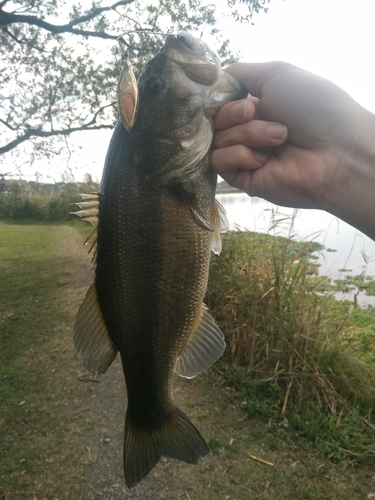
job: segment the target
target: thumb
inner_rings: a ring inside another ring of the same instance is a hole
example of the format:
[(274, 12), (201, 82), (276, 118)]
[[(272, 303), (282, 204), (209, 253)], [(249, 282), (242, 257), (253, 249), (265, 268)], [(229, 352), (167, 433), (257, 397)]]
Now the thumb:
[(236, 63), (229, 66), (224, 70), (227, 72), (237, 80), (245, 85), (251, 95), (261, 98), (262, 90), (263, 86), (275, 77), (285, 72), (298, 70), (299, 68), (291, 64), (283, 62), (269, 62), (265, 63)]

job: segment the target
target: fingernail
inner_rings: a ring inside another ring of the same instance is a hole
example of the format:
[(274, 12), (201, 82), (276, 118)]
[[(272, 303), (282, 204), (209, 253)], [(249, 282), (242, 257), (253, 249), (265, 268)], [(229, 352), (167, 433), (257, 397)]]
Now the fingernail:
[(265, 164), (268, 158), (268, 156), (266, 154), (256, 151), (255, 150), (254, 155), (255, 159), (260, 163), (263, 165), (264, 164)]
[(231, 117), (235, 120), (241, 121), (245, 119), (246, 119), (247, 109), (245, 101), (241, 101), (235, 105), (231, 108)]
[(288, 131), (287, 127), (285, 125), (278, 123), (270, 123), (266, 128), (266, 132), (269, 138), (276, 140), (282, 140), (286, 138)]

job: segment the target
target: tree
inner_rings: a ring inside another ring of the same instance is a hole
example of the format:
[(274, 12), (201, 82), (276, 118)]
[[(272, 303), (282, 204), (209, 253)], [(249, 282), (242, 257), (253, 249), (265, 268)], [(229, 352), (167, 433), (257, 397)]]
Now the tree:
[[(234, 56), (229, 49), (229, 43), (216, 28), (216, 7), (211, 4), (204, 4), (199, 0), (184, 2), (177, 0), (165, 0), (144, 2), (140, 0), (121, 0), (109, 5), (103, 5), (101, 0), (95, 1), (87, 8), (79, 4), (59, 4), (58, 0), (1, 0), (0, 5), (0, 160), (4, 176), (22, 163), (26, 151), (29, 164), (35, 159), (52, 157), (68, 146), (67, 138), (73, 132), (80, 130), (94, 130), (113, 127), (117, 118), (115, 99), (116, 81), (120, 70), (121, 58), (127, 52), (137, 72), (151, 56), (158, 52), (164, 37), (162, 32), (176, 33), (182, 29), (214, 33), (218, 37), (219, 53), (226, 63), (232, 61)], [(265, 0), (239, 0), (247, 9), (246, 14), (241, 16), (241, 20), (249, 19), (254, 12), (264, 9)], [(234, 15), (239, 16), (237, 6), (238, 0), (230, 0)], [(6, 168), (12, 162), (16, 167)]]
[(268, 12), (268, 9), (263, 6), (271, 0), (228, 0), (228, 5), (233, 9), (232, 14), (235, 19), (241, 22), (248, 22), (252, 18), (254, 13), (258, 13), (262, 11)]

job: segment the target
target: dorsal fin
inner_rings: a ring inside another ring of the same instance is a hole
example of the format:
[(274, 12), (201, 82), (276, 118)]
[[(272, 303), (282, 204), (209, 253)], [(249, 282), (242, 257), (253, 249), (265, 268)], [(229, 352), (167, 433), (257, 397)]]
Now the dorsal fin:
[(92, 284), (88, 291), (86, 297), (77, 314), (76, 321), (74, 327), (74, 336), (73, 338), (76, 355), (83, 366), (88, 370), (96, 374), (104, 373), (109, 367), (117, 355), (117, 350), (110, 337), (99, 305), (95, 284)]
[(220, 254), (222, 247), (221, 233), (228, 231), (229, 227), (229, 224), (224, 207), (215, 199), (214, 204), (212, 211), (211, 218), (211, 222), (213, 229), (211, 244), (211, 250), (216, 254)]
[(192, 378), (206, 369), (214, 363), (223, 354), (226, 345), (223, 334), (215, 322), (213, 318), (208, 312), (206, 306), (202, 303), (202, 311), (199, 323), (195, 332), (183, 350), (177, 361), (175, 368), (175, 372), (179, 375), (188, 378)]
[(99, 195), (96, 193), (91, 193), (89, 194), (80, 194), (83, 201), (77, 202), (73, 204), (76, 205), (81, 209), (73, 212), (68, 212), (72, 215), (78, 216), (82, 220), (88, 221), (94, 228), (94, 231), (90, 235), (85, 242), (85, 244), (90, 244), (89, 253), (93, 251), (93, 256), (92, 260), (95, 266), (97, 231), (98, 220), (99, 206)]

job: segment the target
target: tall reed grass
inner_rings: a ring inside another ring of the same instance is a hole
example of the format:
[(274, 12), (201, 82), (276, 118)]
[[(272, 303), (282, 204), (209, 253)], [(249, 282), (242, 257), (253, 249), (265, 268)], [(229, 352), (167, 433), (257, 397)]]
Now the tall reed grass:
[[(374, 430), (372, 412), (375, 407), (375, 393), (374, 332), (367, 330), (365, 343), (362, 330), (353, 324), (353, 305), (347, 302), (337, 302), (332, 295), (317, 293), (320, 288), (314, 254), (320, 248), (316, 243), (296, 242), (292, 239), (271, 236), (264, 234), (236, 231), (225, 234), (222, 254), (212, 259), (206, 301), (224, 332), (232, 362), (225, 370), (226, 376), (242, 394), (250, 413), (256, 405), (267, 405), (261, 394), (274, 405), (272, 415), (280, 421), (288, 422), (310, 437), (317, 436), (316, 427), (331, 428), (348, 418), (356, 420), (361, 430), (356, 432), (366, 436), (366, 446), (354, 447), (335, 445), (336, 451), (344, 449), (347, 454), (375, 457)], [(330, 436), (325, 438), (331, 447)]]

